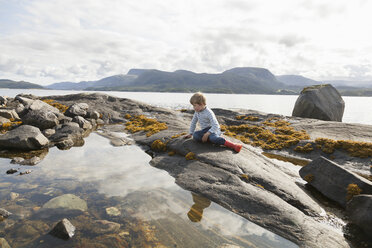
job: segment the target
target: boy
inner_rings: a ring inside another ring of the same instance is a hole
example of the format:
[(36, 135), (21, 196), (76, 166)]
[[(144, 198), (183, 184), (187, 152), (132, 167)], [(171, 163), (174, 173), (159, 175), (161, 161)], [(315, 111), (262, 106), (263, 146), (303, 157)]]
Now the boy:
[[(183, 138), (189, 138), (193, 137), (195, 140), (205, 142), (209, 141), (215, 144), (219, 145), (223, 145), (227, 147), (231, 148), (237, 152), (240, 152), (242, 145), (233, 143), (228, 141), (220, 136), (221, 134), (220, 126), (212, 110), (206, 106), (206, 98), (201, 92), (197, 92), (190, 98), (190, 102), (193, 106), (195, 112), (191, 122), (189, 133)], [(195, 132), (196, 125), (199, 120), (201, 130)]]

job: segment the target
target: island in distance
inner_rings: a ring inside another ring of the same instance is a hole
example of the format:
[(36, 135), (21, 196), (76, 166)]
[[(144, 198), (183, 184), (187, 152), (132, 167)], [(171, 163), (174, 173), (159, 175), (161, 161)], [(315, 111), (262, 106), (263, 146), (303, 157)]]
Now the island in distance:
[(44, 87), (39, 85), (25, 82), (18, 82), (2, 79), (0, 81), (0, 88), (42, 88), (58, 90), (83, 90), (106, 91), (134, 91), (157, 92), (189, 92), (202, 91), (208, 93), (224, 93), (247, 94), (299, 94), (303, 88), (311, 85), (322, 84), (332, 84), (342, 95), (355, 96), (372, 96), (372, 81), (328, 81), (320, 82), (298, 75), (286, 75), (276, 76), (267, 69), (254, 67), (237, 67), (225, 71), (221, 73), (212, 74), (208, 73), (195, 73), (191, 71), (183, 70), (178, 70), (170, 72), (153, 69), (130, 69), (127, 74), (123, 74), (115, 75), (94, 81), (68, 82), (60, 82), (51, 84)]

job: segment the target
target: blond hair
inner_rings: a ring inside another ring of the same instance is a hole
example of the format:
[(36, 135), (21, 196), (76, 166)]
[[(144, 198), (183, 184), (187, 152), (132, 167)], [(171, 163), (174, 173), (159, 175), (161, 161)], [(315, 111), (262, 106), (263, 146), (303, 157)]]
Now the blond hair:
[(202, 104), (206, 105), (206, 97), (200, 92), (198, 92), (194, 94), (193, 95), (190, 99), (190, 103), (193, 104)]

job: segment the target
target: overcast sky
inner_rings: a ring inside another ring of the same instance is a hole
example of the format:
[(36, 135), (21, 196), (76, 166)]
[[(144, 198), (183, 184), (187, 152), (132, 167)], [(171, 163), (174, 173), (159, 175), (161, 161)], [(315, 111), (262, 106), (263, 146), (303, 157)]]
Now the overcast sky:
[(180, 69), (190, 70), (196, 72), (219, 73), (234, 67), (261, 67), (269, 69), (274, 75), (291, 74), (299, 74), (317, 80), (349, 78), (359, 80), (372, 80), (372, 1), (364, 0), (137, 0), (0, 0), (0, 78), (5, 78), (43, 84), (65, 81), (95, 80), (117, 74), (126, 74), (130, 68), (151, 68), (169, 71)]

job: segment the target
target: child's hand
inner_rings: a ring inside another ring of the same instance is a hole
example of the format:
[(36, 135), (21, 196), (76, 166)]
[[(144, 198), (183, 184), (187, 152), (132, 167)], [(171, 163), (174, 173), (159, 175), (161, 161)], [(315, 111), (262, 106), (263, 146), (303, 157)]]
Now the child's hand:
[(204, 134), (202, 138), (202, 142), (207, 142), (208, 140), (208, 138), (211, 133), (209, 132), (208, 132)]
[(192, 135), (190, 134), (186, 135), (182, 138), (187, 139), (192, 137)]

